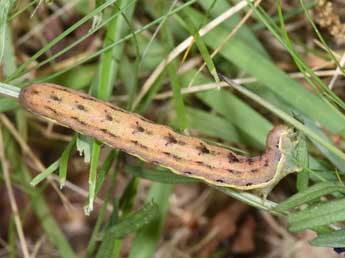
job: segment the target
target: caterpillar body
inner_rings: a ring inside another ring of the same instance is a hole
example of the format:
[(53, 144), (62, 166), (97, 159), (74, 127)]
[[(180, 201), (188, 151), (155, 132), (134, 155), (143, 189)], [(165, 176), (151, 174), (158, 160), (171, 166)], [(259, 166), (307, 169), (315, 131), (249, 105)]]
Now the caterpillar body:
[(168, 168), (177, 174), (200, 179), (213, 185), (230, 187), (241, 190), (247, 190), (273, 187), (287, 172), (285, 166), (287, 157), (284, 150), (285, 146), (291, 149), (292, 131), (286, 125), (279, 125), (272, 129), (267, 136), (265, 152), (259, 156), (251, 157), (238, 155), (227, 149), (208, 144), (197, 138), (179, 134), (167, 126), (156, 124), (137, 114), (132, 113), (83, 93), (53, 84), (43, 83), (41, 84), (33, 84), (22, 89), (19, 96), (19, 102), (23, 107), (32, 112), (55, 121), (85, 135), (91, 136), (110, 146), (121, 150), (149, 162)]

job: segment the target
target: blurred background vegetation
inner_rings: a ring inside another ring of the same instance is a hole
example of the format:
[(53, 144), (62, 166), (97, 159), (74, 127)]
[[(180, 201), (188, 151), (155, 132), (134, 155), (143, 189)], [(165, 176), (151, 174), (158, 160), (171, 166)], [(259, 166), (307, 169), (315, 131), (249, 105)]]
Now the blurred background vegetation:
[[(342, 1), (267, 0), (263, 1), (197, 0), (184, 1), (132, 0), (26, 1), (0, 0), (0, 93), (0, 144), (0, 257), (176, 257), (334, 257), (345, 248), (345, 231), (342, 223), (345, 219), (345, 191), (342, 180), (345, 171), (344, 136), (345, 131), (343, 74), (345, 33), (344, 17), (345, 9)], [(264, 150), (266, 134), (275, 124), (286, 123), (295, 127), (306, 136), (309, 154), (302, 153), (304, 171), (298, 174), (286, 177), (264, 201), (253, 193), (239, 192), (224, 188), (217, 188), (180, 176), (107, 147), (96, 141), (27, 112), (20, 107), (15, 98), (22, 87), (38, 82), (51, 82), (82, 91), (142, 115), (158, 123), (170, 125), (177, 131), (232, 148), (240, 153), (255, 155)], [(246, 86), (234, 89), (218, 79), (217, 71)]]

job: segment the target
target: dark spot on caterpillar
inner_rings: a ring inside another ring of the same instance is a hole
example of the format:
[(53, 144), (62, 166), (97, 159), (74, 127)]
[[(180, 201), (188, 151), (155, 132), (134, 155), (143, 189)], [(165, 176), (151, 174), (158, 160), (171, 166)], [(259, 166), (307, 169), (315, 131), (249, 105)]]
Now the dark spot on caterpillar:
[(59, 113), (54, 109), (48, 106), (44, 106), (45, 109), (49, 110), (55, 114)]
[(251, 158), (247, 158), (247, 161), (250, 166), (254, 161), (255, 160)]
[(233, 169), (228, 169), (227, 171), (232, 174), (236, 175), (240, 175), (241, 173), (241, 171), (231, 170)]
[(140, 143), (136, 140), (131, 140), (132, 143), (139, 147), (143, 149), (148, 149), (148, 147)]
[(270, 166), (269, 165), (269, 161), (270, 160), (266, 159), (264, 165), (266, 167)]
[(186, 145), (187, 144), (183, 141), (178, 141), (178, 144), (182, 146)]
[(235, 163), (240, 161), (233, 153), (229, 152), (228, 157), (230, 163)]
[(224, 180), (220, 179), (217, 179), (216, 182), (223, 183), (224, 183)]
[(32, 89), (31, 94), (35, 95), (39, 95), (39, 91), (35, 90), (33, 90)]
[(250, 182), (245, 184), (247, 185), (245, 186), (250, 186), (254, 184)]
[(279, 148), (279, 143), (277, 143), (276, 146), (276, 148)]
[(168, 146), (170, 144), (176, 144), (177, 142), (176, 138), (171, 134), (169, 132), (168, 136), (166, 136), (163, 138), (167, 141), (165, 145), (166, 146)]
[(107, 114), (106, 115), (106, 119), (109, 121), (113, 121), (113, 119), (111, 115)]
[(48, 97), (51, 99), (58, 102), (61, 102), (62, 98), (60, 98), (54, 94), (52, 94)]
[(146, 134), (149, 135), (153, 135), (153, 132), (148, 130), (146, 130)]
[(72, 116), (71, 119), (72, 119), (83, 125), (87, 125), (85, 122), (74, 116)]
[(211, 169), (213, 168), (211, 165), (207, 164), (202, 161), (197, 161), (194, 163), (198, 163), (197, 164), (208, 168)]
[(176, 155), (172, 155), (172, 157), (176, 160), (181, 160), (182, 158)]
[(142, 133), (146, 130), (141, 126), (140, 126), (138, 121), (136, 121), (136, 125), (134, 130), (133, 130), (132, 134), (141, 133)]
[(57, 87), (51, 86), (57, 89), (58, 90), (64, 91), (67, 92), (71, 92), (69, 89), (61, 87)]
[(185, 174), (192, 175), (193, 173), (189, 171), (184, 171)]
[(254, 173), (258, 172), (258, 169), (254, 169), (250, 170), (250, 172)]
[(86, 95), (80, 95), (79, 97), (83, 99), (93, 101), (97, 101), (95, 99), (90, 96)]
[(152, 121), (144, 117), (140, 116), (138, 116), (142, 121), (152, 123)]
[(124, 113), (128, 113), (128, 112), (120, 108), (106, 103), (107, 106), (112, 109), (116, 111)]
[(200, 151), (199, 155), (202, 154), (209, 154), (210, 152), (208, 148), (202, 143), (199, 144), (201, 145), (196, 148)]
[(84, 105), (80, 104), (77, 104), (76, 106), (79, 110), (83, 111), (87, 111), (87, 110)]
[(162, 153), (168, 156), (170, 156), (172, 154), (168, 152), (164, 152)]
[(106, 129), (104, 128), (100, 128), (102, 129), (98, 129), (104, 133), (109, 135), (114, 138), (115, 138), (119, 137), (115, 135)]

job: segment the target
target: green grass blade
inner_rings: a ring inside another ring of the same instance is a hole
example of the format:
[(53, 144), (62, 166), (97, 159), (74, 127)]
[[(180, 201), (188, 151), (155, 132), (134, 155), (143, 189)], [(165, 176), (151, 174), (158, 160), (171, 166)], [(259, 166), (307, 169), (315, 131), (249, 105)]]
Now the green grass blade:
[(313, 185), (304, 191), (298, 193), (292, 196), (287, 200), (283, 202), (282, 202), (275, 208), (277, 211), (281, 211), (284, 212), (289, 210), (290, 209), (299, 207), (301, 205), (306, 204), (315, 200), (317, 200), (322, 196), (336, 192), (345, 193), (345, 189), (344, 185), (338, 183), (328, 182), (324, 182)]
[(30, 183), (32, 186), (36, 186), (38, 184), (42, 181), (44, 180), (51, 174), (59, 168), (59, 160), (57, 160), (50, 165), (43, 171), (32, 179)]
[(187, 107), (187, 116), (189, 123), (190, 127), (204, 134), (222, 139), (234, 143), (240, 142), (240, 136), (237, 130), (230, 120), (227, 120), (215, 114), (211, 114), (207, 112), (191, 107)]
[(116, 150), (112, 150), (108, 155), (99, 171), (97, 180), (96, 185), (96, 193), (97, 195), (100, 190), (102, 185), (112, 166), (113, 163), (117, 161), (118, 156), (119, 152)]
[(101, 239), (105, 237), (109, 234), (113, 238), (122, 238), (129, 234), (139, 230), (144, 226), (152, 222), (158, 215), (159, 210), (157, 204), (152, 201), (147, 203), (138, 211), (128, 216), (116, 224), (111, 226), (99, 235)]
[(7, 97), (0, 97), (0, 111), (1, 113), (5, 112), (10, 111), (19, 107), (19, 103), (14, 100)]
[(62, 154), (59, 160), (59, 171), (60, 187), (61, 189), (64, 185), (66, 180), (67, 175), (68, 161), (76, 141), (77, 136), (75, 135), (72, 140), (65, 149)]
[(345, 229), (341, 229), (330, 233), (321, 234), (319, 235), (310, 242), (311, 244), (315, 246), (330, 247), (336, 247), (340, 248), (341, 247), (345, 247)]
[[(216, 82), (220, 81), (219, 80), (217, 72), (211, 56), (202, 37), (200, 37), (199, 33), (199, 29), (194, 23), (192, 19), (190, 18), (192, 15), (188, 10), (190, 9), (188, 8), (187, 8), (180, 13), (181, 17), (177, 16), (178, 17), (179, 17), (178, 21), (187, 29), (192, 36), (201, 55), (206, 64), (207, 67), (210, 73), (213, 77)], [(200, 27), (203, 24), (199, 24)]]
[(171, 187), (166, 185), (156, 183), (151, 186), (150, 192), (147, 198), (148, 201), (152, 201), (151, 200), (159, 206), (159, 215), (150, 223), (142, 228), (138, 233), (134, 241), (129, 254), (128, 258), (151, 258), (154, 256), (154, 252), (158, 244), (159, 240), (161, 236), (161, 230), (162, 230), (169, 205), (169, 198), (171, 191)]
[[(252, 109), (249, 105), (230, 93), (223, 90), (216, 90), (207, 92), (197, 93), (197, 96), (218, 113), (225, 117), (231, 123), (235, 125), (239, 128), (241, 132), (245, 132), (243, 133), (241, 141), (255, 146), (263, 149), (265, 145), (265, 141), (267, 133), (272, 127), (268, 121), (263, 117)], [(244, 137), (249, 137), (245, 140)], [(245, 118), (251, 118), (249, 119), (243, 119)]]
[(327, 225), (341, 221), (345, 221), (345, 199), (337, 199), (339, 200), (329, 201), (326, 203), (322, 203), (310, 208), (301, 211), (288, 216), (289, 229), (293, 232), (304, 230)]
[(84, 210), (85, 214), (89, 215), (92, 210), (93, 212), (93, 205), (96, 194), (97, 171), (100, 156), (101, 144), (94, 140), (92, 145), (91, 164), (90, 162), (89, 178), (88, 182), (89, 184), (89, 188), (88, 203)]
[(118, 203), (119, 203), (117, 199), (114, 199), (113, 204), (113, 210), (107, 223), (107, 229), (106, 231), (101, 233), (103, 235), (103, 239), (97, 253), (96, 258), (111, 257), (116, 257), (118, 251), (118, 247), (120, 247), (119, 243), (113, 233), (108, 231), (108, 229), (113, 227), (118, 223), (119, 215), (119, 207)]

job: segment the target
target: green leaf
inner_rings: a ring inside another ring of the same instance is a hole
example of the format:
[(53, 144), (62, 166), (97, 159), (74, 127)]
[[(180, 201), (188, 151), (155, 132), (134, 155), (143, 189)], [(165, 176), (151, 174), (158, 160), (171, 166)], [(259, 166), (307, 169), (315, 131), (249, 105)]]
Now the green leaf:
[(77, 136), (75, 135), (72, 140), (65, 149), (62, 154), (59, 160), (59, 170), (60, 188), (62, 188), (63, 187), (66, 180), (67, 174), (68, 164), (69, 158), (70, 156), (76, 141)]
[(152, 201), (147, 203), (146, 203), (143, 208), (133, 214), (130, 215), (118, 223), (108, 228), (102, 233), (100, 234), (100, 238), (102, 238), (107, 234), (111, 234), (113, 238), (122, 238), (129, 234), (134, 232), (138, 230), (144, 226), (150, 223), (158, 214), (158, 208), (157, 204)]
[[(113, 257), (117, 250), (117, 247), (119, 247), (119, 242), (114, 234), (110, 231), (106, 231), (104, 234), (102, 242), (97, 253), (96, 258)], [(114, 199), (113, 202), (113, 210), (109, 220), (107, 224), (107, 228), (111, 228), (111, 227), (115, 226), (118, 221), (119, 217), (119, 204), (118, 199)]]
[(221, 117), (216, 114), (210, 113), (191, 107), (187, 107), (187, 116), (189, 121), (190, 127), (199, 131), (207, 135), (215, 137), (226, 140), (233, 143), (237, 143), (240, 142), (240, 136), (237, 129), (235, 127), (230, 121), (225, 119)]
[(286, 211), (292, 208), (298, 207), (299, 206), (303, 204), (306, 204), (315, 200), (316, 200), (325, 195), (337, 192), (345, 193), (345, 186), (341, 184), (337, 183), (329, 182), (324, 182), (313, 185), (306, 190), (298, 193), (290, 197), (290, 198), (283, 202), (278, 205), (275, 209), (275, 210), (280, 211)]
[(306, 140), (304, 134), (300, 133), (299, 133), (297, 146), (296, 147), (293, 154), (294, 154), (294, 160), (296, 160), (297, 164), (298, 167), (302, 167), (304, 171), (302, 171), (297, 174), (297, 181), (296, 183), (298, 191), (302, 191), (307, 190), (309, 182), (309, 170), (305, 168), (309, 168), (309, 157)]
[(18, 102), (13, 99), (6, 97), (1, 97), (0, 100), (0, 113), (5, 112), (18, 108), (19, 106)]
[[(331, 161), (333, 165), (337, 167), (340, 171), (345, 172), (345, 164), (344, 160), (340, 158), (329, 150), (330, 149), (326, 148), (317, 141), (311, 137), (309, 138), (315, 146), (319, 149), (321, 153)], [(320, 128), (316, 126), (315, 122), (309, 119), (304, 116), (303, 118), (304, 124), (318, 136), (331, 144), (332, 144), (331, 140), (329, 138)]]
[(36, 186), (38, 184), (46, 178), (51, 174), (58, 169), (59, 165), (59, 160), (54, 161), (52, 164), (39, 174), (33, 178), (31, 182), (29, 183), (33, 186)]
[(93, 212), (93, 205), (96, 194), (97, 174), (97, 169), (99, 161), (101, 146), (96, 140), (93, 140), (92, 149), (91, 161), (89, 173), (89, 181), (88, 179), (89, 186), (88, 205), (84, 208), (85, 214), (89, 215), (92, 210)]
[(263, 149), (267, 133), (272, 127), (268, 121), (258, 113), (252, 109), (249, 105), (230, 93), (224, 90), (216, 90), (213, 91), (197, 93), (197, 96), (201, 99), (218, 113), (225, 117), (229, 122), (235, 125), (249, 138), (247, 142), (255, 146), (260, 147)]
[(151, 187), (147, 200), (152, 200), (159, 205), (159, 216), (156, 216), (153, 221), (141, 229), (134, 240), (128, 258), (152, 258), (159, 242), (161, 238), (161, 233), (167, 213), (169, 206), (169, 199), (171, 192), (172, 188), (168, 185), (158, 184), (160, 183), (154, 183)]
[(311, 244), (315, 246), (330, 247), (345, 247), (345, 229), (341, 229), (330, 233), (322, 234), (319, 235), (310, 242)]
[(90, 163), (91, 158), (91, 154), (92, 138), (84, 135), (78, 134), (76, 144), (79, 154), (84, 156), (84, 162), (86, 163)]
[(316, 205), (312, 207), (290, 215), (288, 216), (289, 230), (294, 232), (313, 228), (331, 224), (334, 223), (345, 220), (345, 199), (337, 199), (339, 200), (330, 201)]

